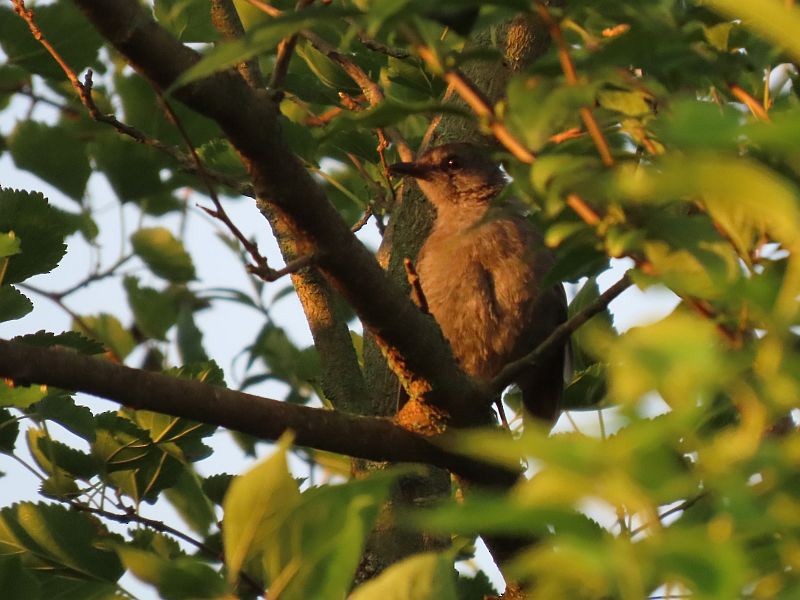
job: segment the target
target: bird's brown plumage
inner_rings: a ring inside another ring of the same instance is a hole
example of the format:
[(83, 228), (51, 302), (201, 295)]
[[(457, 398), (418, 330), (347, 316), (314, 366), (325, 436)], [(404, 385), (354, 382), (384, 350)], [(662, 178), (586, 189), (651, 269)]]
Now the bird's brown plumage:
[[(541, 237), (528, 219), (512, 206), (494, 206), (492, 202), (506, 184), (503, 174), (486, 149), (472, 144), (456, 143), (432, 148), (413, 163), (398, 163), (391, 167), (392, 173), (414, 177), (437, 212), (432, 231), (422, 247), (415, 266), (429, 311), (437, 321), (462, 369), (469, 375), (486, 380), (491, 379), (508, 363), (530, 352), (566, 319), (566, 300), (561, 285), (542, 289), (542, 280), (552, 265), (552, 257), (543, 245)], [(563, 384), (564, 349), (560, 348), (520, 376), (517, 382), (522, 391), (524, 405), (529, 413), (551, 421), (557, 415)]]

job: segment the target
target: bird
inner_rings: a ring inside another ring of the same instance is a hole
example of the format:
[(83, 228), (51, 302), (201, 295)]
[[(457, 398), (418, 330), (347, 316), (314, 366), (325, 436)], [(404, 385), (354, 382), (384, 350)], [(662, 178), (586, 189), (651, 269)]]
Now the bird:
[[(535, 226), (525, 215), (520, 203), (498, 199), (509, 182), (487, 148), (474, 143), (456, 142), (436, 146), (422, 153), (415, 161), (393, 163), (389, 168), (390, 175), (414, 178), (436, 213), (431, 231), (421, 247), (414, 265), (424, 306), (437, 322), (461, 369), (470, 377), (490, 381), (506, 365), (532, 351), (567, 319), (566, 297), (561, 283), (545, 287), (544, 280), (555, 261)], [(550, 424), (557, 418), (564, 384), (565, 345), (543, 356), (541, 361), (522, 372), (515, 382), (522, 392), (523, 405), (527, 413)]]

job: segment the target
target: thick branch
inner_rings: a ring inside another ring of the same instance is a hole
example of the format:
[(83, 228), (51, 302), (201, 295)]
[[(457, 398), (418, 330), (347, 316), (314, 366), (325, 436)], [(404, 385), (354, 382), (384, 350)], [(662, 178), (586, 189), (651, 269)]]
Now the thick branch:
[(346, 413), (291, 404), (199, 382), (132, 368), (109, 361), (86, 356), (67, 349), (38, 347), (15, 341), (0, 340), (0, 377), (9, 378), (18, 385), (39, 384), (92, 394), (135, 409), (148, 410), (225, 427), (269, 441), (277, 440), (286, 430), (294, 431), (297, 445), (378, 461), (425, 463), (445, 468), (474, 480), (497, 485), (514, 481), (518, 474), (451, 454), (435, 444), (432, 440), (404, 430), (385, 418), (350, 415)]
[[(218, 123), (240, 153), (252, 176), (257, 197), (283, 219), (297, 240), (299, 253), (317, 255), (319, 267), (353, 307), (366, 327), (396, 350), (408, 371), (428, 381), (432, 389), (428, 397), (463, 423), (478, 422), (484, 419), (482, 395), (456, 366), (449, 348), (429, 318), (421, 314), (397, 285), (391, 284), (370, 253), (355, 237), (317, 184), (291, 151), (281, 133), (275, 106), (267, 97), (252, 90), (237, 73), (229, 70), (181, 88), (174, 93), (184, 103)], [(74, 0), (103, 35), (119, 50), (138, 71), (161, 87), (166, 89), (188, 68), (199, 60), (196, 52), (178, 42), (156, 23), (141, 5), (123, 0)]]

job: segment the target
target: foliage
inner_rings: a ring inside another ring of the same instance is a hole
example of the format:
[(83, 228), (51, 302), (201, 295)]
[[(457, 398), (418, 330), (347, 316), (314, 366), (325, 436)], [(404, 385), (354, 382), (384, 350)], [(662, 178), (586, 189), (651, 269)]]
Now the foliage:
[[(462, 52), (472, 30), (493, 29), (518, 12), (537, 13), (538, 3), (338, 0), (293, 13), (295, 2), (272, 2), (284, 14), (270, 17), (245, 0), (236, 1), (247, 32), (240, 40), (220, 41), (205, 0), (154, 0), (155, 20), (180, 40), (200, 44), (204, 57), (180, 79), (183, 84), (255, 57), (266, 75), (282, 60), (281, 39), (300, 33), (285, 76), (278, 79), (283, 135), (349, 224), (368, 208), (383, 224), (394, 196), (382, 165), (397, 158), (395, 146), (376, 151), (378, 129), (393, 128), (415, 148), (436, 112), (460, 113), (489, 135), (500, 125), (537, 159), (526, 165), (516, 152), (502, 152), (515, 195), (527, 203), (557, 259), (550, 278), (581, 285), (569, 311), (576, 315), (599, 296), (598, 280), (613, 259), (627, 259), (637, 287), (665, 286), (681, 300), (671, 316), (621, 333), (606, 310), (573, 335), (575, 370), (565, 396), (568, 411), (597, 411), (598, 428), (550, 435), (532, 424), (513, 436), (471, 431), (452, 440), (454, 450), (514, 467), (525, 458), (531, 475), (505, 494), (480, 495), (407, 514), (406, 525), (449, 535), (532, 535), (538, 540), (515, 557), (504, 574), (533, 584), (542, 598), (638, 598), (673, 593), (698, 598), (800, 598), (800, 439), (794, 426), (777, 426), (798, 408), (800, 389), (800, 150), (800, 111), (795, 64), (800, 58), (800, 9), (790, 2), (572, 0), (548, 11), (557, 40), (545, 55), (514, 76), (489, 117), (444, 104), (445, 77), (471, 60), (495, 60), (494, 54)], [(307, 403), (322, 395), (317, 350), (299, 347), (271, 311), (283, 284), (231, 288), (199, 276), (184, 228), (169, 225), (199, 215), (196, 200), (208, 207), (209, 180), (229, 204), (248, 186), (246, 173), (218, 126), (167, 96), (170, 106), (105, 43), (70, 1), (33, 4), (36, 23), (72, 70), (94, 69), (94, 103), (137, 131), (138, 140), (91, 118), (61, 69), (9, 6), (0, 7), (0, 109), (31, 105), (0, 145), (5, 158), (51, 187), (51, 201), (40, 192), (0, 188), (0, 320), (19, 320), (48, 299), (65, 309), (74, 292), (113, 278), (124, 301), (97, 315), (70, 309), (74, 331), (54, 334), (29, 327), (25, 343), (60, 347), (121, 362), (145, 356), (144, 365), (179, 377), (226, 385), (197, 318), (210, 307), (237, 302), (257, 315), (238, 388), (281, 381), (287, 402)], [(290, 440), (244, 475), (201, 477), (195, 464), (210, 454), (213, 425), (136, 410), (94, 411), (67, 390), (0, 384), (0, 453), (26, 461), (41, 479), (40, 500), (0, 508), (0, 587), (7, 598), (123, 598), (119, 577), (127, 570), (168, 598), (254, 597), (266, 587), (280, 598), (343, 598), (351, 588), (365, 541), (399, 471), (334, 485), (301, 487), (286, 467)], [(456, 577), (458, 547), (408, 558), (355, 590), (353, 598), (479, 598), (487, 586)], [(87, 191), (97, 179), (106, 182), (115, 207), (136, 215), (120, 256), (99, 244), (102, 205)], [(73, 287), (45, 294), (49, 274), (69, 252), (84, 246), (99, 248), (107, 266), (75, 277)], [(385, 97), (374, 106), (328, 52), (331, 48), (380, 86)], [(144, 504), (169, 502), (184, 522), (167, 525), (141, 515)], [(185, 146), (187, 138), (207, 165), (199, 175)], [(228, 229), (220, 234), (245, 264), (249, 261)]]

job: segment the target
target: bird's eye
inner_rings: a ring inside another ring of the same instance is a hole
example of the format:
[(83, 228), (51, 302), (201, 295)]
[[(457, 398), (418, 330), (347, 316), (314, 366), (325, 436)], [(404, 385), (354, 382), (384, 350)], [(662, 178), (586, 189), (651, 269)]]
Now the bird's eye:
[(443, 162), (446, 169), (450, 170), (454, 170), (460, 168), (461, 164), (458, 158), (450, 156), (445, 158)]

